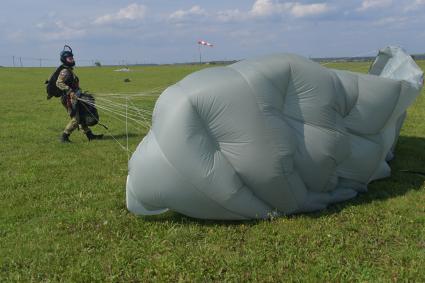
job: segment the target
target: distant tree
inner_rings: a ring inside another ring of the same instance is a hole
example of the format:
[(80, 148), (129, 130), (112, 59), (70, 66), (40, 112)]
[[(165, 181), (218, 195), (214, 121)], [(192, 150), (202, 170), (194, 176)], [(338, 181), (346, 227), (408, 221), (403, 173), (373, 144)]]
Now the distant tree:
[(102, 66), (100, 61), (95, 61), (94, 65), (98, 67), (101, 67)]

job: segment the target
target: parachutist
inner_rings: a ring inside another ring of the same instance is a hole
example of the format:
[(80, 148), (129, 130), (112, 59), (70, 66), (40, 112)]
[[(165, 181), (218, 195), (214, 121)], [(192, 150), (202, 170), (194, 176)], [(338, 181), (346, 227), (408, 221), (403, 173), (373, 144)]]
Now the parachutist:
[(62, 104), (70, 116), (71, 119), (66, 126), (60, 139), (61, 142), (66, 143), (70, 142), (69, 137), (75, 129), (80, 128), (87, 137), (89, 141), (97, 139), (102, 139), (104, 135), (97, 135), (93, 134), (89, 126), (95, 126), (99, 121), (99, 117), (95, 106), (94, 99), (91, 95), (82, 92), (79, 85), (79, 79), (74, 72), (75, 63), (72, 50), (68, 45), (65, 45), (63, 50), (60, 54), (60, 60), (62, 63), (46, 82), (47, 96), (47, 100), (54, 96), (62, 98), (61, 99)]

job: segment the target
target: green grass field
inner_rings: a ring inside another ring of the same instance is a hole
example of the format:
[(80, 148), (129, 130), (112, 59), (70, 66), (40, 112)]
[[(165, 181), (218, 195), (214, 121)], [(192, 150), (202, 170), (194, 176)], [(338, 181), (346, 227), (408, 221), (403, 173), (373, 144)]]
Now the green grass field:
[[(402, 173), (402, 169), (425, 170), (425, 91), (410, 109), (396, 151), (396, 159), (391, 164), (393, 171), (392, 177), (369, 184), (369, 191), (350, 201), (331, 206), (324, 211), (262, 221), (236, 222), (200, 221), (172, 212), (152, 217), (138, 217), (128, 212), (125, 206), (125, 185), (128, 155), (106, 131), (98, 126), (93, 128), (95, 133), (105, 132), (105, 140), (90, 142), (78, 131), (71, 136), (72, 144), (60, 144), (58, 138), (69, 118), (57, 98), (46, 101), (43, 82), (54, 68), (0, 68), (0, 281), (131, 282), (160, 281), (337, 281), (368, 281), (373, 282), (406, 281), (425, 282), (425, 177), (418, 175)], [(159, 66), (135, 68), (135, 72), (125, 73), (112, 72), (114, 68), (77, 68), (82, 87), (96, 93), (142, 92), (170, 85), (192, 72), (198, 70), (200, 66)], [(127, 143), (125, 124), (100, 111), (101, 118), (110, 128), (109, 132), (123, 144)], [(133, 151), (148, 129), (129, 125), (129, 148)], [(368, 63), (333, 63), (326, 66), (367, 73)], [(140, 107), (151, 111), (157, 97), (151, 95), (133, 101)], [(131, 78), (131, 83), (123, 83), (124, 78)], [(419, 64), (425, 70), (425, 62)]]

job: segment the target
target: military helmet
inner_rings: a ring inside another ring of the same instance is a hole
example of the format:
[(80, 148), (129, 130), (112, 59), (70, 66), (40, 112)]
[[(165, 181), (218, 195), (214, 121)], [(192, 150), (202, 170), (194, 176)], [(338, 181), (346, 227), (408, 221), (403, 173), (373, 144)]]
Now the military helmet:
[(66, 44), (60, 54), (60, 61), (65, 65), (71, 67), (75, 65), (75, 62), (69, 63), (71, 62), (67, 62), (66, 58), (71, 57), (73, 57), (72, 48), (69, 46), (67, 45)]

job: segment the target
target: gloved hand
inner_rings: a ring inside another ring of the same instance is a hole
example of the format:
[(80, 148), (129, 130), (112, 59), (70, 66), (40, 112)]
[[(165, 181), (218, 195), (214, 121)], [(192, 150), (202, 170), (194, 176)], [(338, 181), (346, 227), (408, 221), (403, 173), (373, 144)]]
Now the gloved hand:
[(76, 97), (81, 98), (82, 93), (81, 92), (79, 89), (76, 91), (75, 92)]

